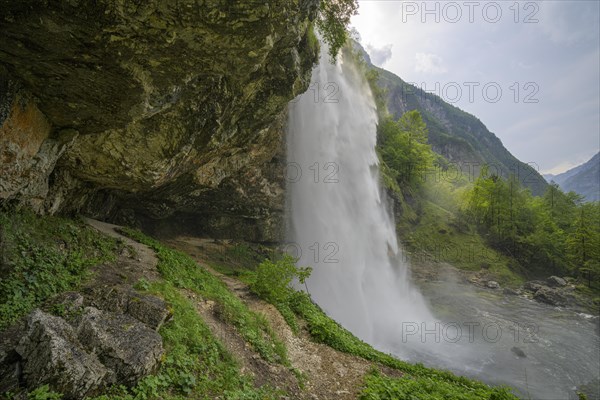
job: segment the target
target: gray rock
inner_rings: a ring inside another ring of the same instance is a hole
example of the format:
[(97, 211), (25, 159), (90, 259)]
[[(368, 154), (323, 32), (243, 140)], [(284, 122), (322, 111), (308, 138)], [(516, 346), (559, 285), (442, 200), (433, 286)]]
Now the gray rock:
[(62, 319), (35, 309), (28, 317), (28, 329), (16, 349), (23, 361), (23, 375), (27, 388), (32, 389), (48, 384), (53, 390), (63, 393), (66, 399), (79, 399), (92, 394), (100, 387), (108, 371), (100, 362), (94, 354), (89, 354), (79, 345), (72, 327)]
[(509, 288), (504, 288), (503, 290), (503, 294), (507, 295), (511, 295), (516, 296), (521, 294), (521, 292), (520, 291)]
[(171, 317), (171, 313), (163, 300), (153, 296), (137, 295), (130, 298), (128, 304), (127, 314), (146, 324), (146, 325), (155, 330), (158, 330), (163, 323), (169, 318)]
[(526, 358), (526, 355), (524, 351), (518, 347), (514, 346), (516, 347), (512, 347), (511, 350), (514, 354), (521, 358)]
[(567, 283), (563, 278), (555, 276), (552, 276), (547, 279), (547, 281), (548, 285), (552, 287), (563, 287), (567, 285)]
[(126, 315), (104, 312), (92, 307), (86, 307), (78, 331), (78, 339), (89, 351), (95, 353), (105, 366), (113, 371), (114, 375), (108, 378), (106, 383), (110, 384), (115, 383), (133, 386), (143, 377), (155, 371), (163, 354), (162, 340), (159, 334), (137, 320)]
[(88, 298), (87, 304), (93, 307), (106, 311), (128, 314), (157, 331), (160, 327), (171, 315), (166, 303), (161, 299), (154, 296), (140, 294), (129, 287), (117, 286), (112, 286), (108, 287), (91, 289), (87, 296)]
[(536, 291), (534, 295), (535, 299), (541, 302), (555, 306), (564, 306), (567, 302), (566, 298), (559, 292), (555, 289), (544, 287), (542, 287)]
[(543, 287), (542, 283), (538, 281), (528, 281), (523, 286), (525, 290), (533, 292), (537, 292), (539, 289)]
[(495, 281), (489, 281), (486, 283), (486, 287), (492, 289), (499, 289), (500, 287), (500, 285)]

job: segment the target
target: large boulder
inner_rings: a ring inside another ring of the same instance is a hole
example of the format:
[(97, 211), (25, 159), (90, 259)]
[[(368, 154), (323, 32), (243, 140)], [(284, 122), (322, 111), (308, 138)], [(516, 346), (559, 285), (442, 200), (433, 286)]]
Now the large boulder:
[(97, 356), (104, 365), (110, 370), (113, 375), (107, 378), (106, 383), (111, 384), (116, 383), (131, 386), (135, 385), (141, 378), (154, 372), (158, 366), (163, 353), (162, 340), (158, 333), (136, 320), (126, 315), (102, 311), (92, 307), (86, 307), (77, 334), (80, 343), (89, 351)]
[(64, 394), (66, 399), (80, 399), (95, 392), (101, 385), (108, 371), (94, 354), (86, 352), (77, 340), (76, 335), (72, 327), (61, 318), (50, 315), (39, 310), (35, 310), (28, 317), (28, 330), (16, 349), (22, 360), (23, 368), (23, 379), (26, 383), (27, 388), (33, 389), (43, 385), (48, 385), (54, 390)]
[[(96, 394), (104, 388), (114, 384), (133, 386), (142, 378), (156, 371), (164, 352), (160, 335), (156, 331), (156, 320), (150, 319), (151, 327), (126, 314), (100, 310), (93, 307), (83, 307), (83, 296), (73, 292), (58, 296), (54, 304), (63, 304), (64, 318), (52, 315), (38, 309), (34, 310), (22, 325), (15, 325), (3, 333), (4, 337), (0, 341), (0, 391), (17, 391), (22, 384), (29, 390), (45, 385), (64, 395), (66, 399), (82, 399)], [(146, 296), (146, 301), (151, 303), (151, 296)], [(163, 300), (156, 299), (155, 306)]]
[(533, 298), (541, 302), (555, 306), (563, 306), (567, 304), (567, 300), (558, 290), (546, 287), (542, 287), (536, 291)]
[(547, 280), (547, 284), (551, 287), (565, 287), (567, 284), (566, 280), (560, 277), (554, 276), (550, 276)]

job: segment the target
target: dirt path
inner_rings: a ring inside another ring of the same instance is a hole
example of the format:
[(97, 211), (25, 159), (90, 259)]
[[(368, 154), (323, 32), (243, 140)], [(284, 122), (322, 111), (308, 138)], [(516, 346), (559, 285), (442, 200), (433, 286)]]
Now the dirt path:
[[(253, 377), (257, 385), (266, 385), (285, 390), (289, 395), (283, 399), (316, 400), (350, 400), (357, 399), (365, 375), (373, 364), (361, 358), (337, 351), (328, 346), (313, 342), (308, 334), (303, 330), (297, 337), (291, 330), (276, 308), (260, 299), (250, 292), (248, 285), (236, 279), (217, 272), (209, 267), (209, 262), (216, 252), (225, 251), (226, 244), (212, 240), (187, 237), (181, 237), (167, 242), (170, 246), (188, 254), (204, 267), (224, 282), (230, 290), (244, 302), (252, 310), (263, 315), (268, 321), (281, 341), (286, 345), (289, 359), (293, 367), (303, 375), (302, 385), (292, 370), (282, 365), (266, 362), (243, 338), (232, 325), (224, 322), (218, 316), (218, 305), (213, 301), (204, 299), (190, 290), (182, 290), (183, 294), (195, 303), (197, 310), (214, 334), (241, 365), (241, 372)], [(125, 250), (114, 265), (104, 265), (97, 268), (95, 281), (107, 284), (132, 284), (141, 278), (149, 280), (161, 279), (156, 268), (158, 261), (156, 255), (150, 248), (119, 233), (118, 226), (86, 218), (87, 223), (102, 232), (124, 242), (129, 250)]]
[[(371, 363), (361, 358), (337, 351), (328, 346), (313, 342), (306, 332), (302, 332), (296, 337), (277, 309), (272, 305), (261, 300), (251, 293), (247, 285), (239, 280), (219, 273), (213, 270), (208, 266), (209, 258), (207, 249), (214, 250), (223, 244), (216, 243), (212, 240), (187, 237), (180, 237), (166, 242), (171, 246), (190, 255), (199, 263), (221, 279), (228, 287), (234, 293), (252, 310), (265, 316), (280, 339), (285, 343), (292, 366), (303, 373), (306, 378), (304, 391), (290, 393), (292, 399), (317, 399), (346, 400), (357, 399), (364, 376), (371, 367)], [(253, 352), (249, 363), (245, 347), (238, 343), (238, 339), (233, 338), (236, 334), (214, 325), (213, 329), (223, 335), (222, 340), (230, 347), (230, 351), (244, 360), (244, 366), (252, 371), (256, 375), (260, 376), (264, 370), (263, 361), (252, 358), (258, 356)], [(278, 368), (268, 364), (278, 379), (284, 378)], [(200, 311), (208, 321), (211, 317), (206, 312)]]
[(158, 280), (160, 276), (156, 268), (158, 260), (153, 250), (147, 246), (119, 233), (117, 229), (122, 227), (87, 218), (86, 217), (85, 222), (99, 231), (109, 236), (122, 241), (126, 246), (124, 251), (120, 254), (116, 263), (104, 264), (93, 268), (96, 274), (95, 281), (104, 285), (117, 284), (135, 284), (139, 279), (143, 278), (149, 281)]

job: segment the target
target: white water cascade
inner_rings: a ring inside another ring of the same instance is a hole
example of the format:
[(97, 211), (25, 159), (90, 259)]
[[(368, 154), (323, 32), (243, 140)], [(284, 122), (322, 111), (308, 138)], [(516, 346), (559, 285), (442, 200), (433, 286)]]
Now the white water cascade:
[(410, 283), (406, 262), (398, 245), (394, 224), (385, 204), (385, 198), (379, 183), (378, 158), (376, 152), (376, 107), (368, 83), (352, 62), (347, 62), (340, 56), (335, 66), (329, 62), (326, 53), (322, 53), (320, 63), (313, 73), (311, 88), (290, 106), (288, 133), (288, 196), (290, 215), (289, 240), (299, 257), (299, 266), (311, 265), (314, 269), (307, 283), (311, 296), (328, 314), (361, 339), (384, 351), (401, 353), (402, 324), (435, 320), (421, 295)]

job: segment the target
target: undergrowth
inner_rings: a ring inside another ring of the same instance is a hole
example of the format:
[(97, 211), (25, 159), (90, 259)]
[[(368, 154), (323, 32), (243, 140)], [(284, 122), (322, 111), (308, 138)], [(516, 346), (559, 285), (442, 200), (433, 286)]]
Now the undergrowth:
[(392, 378), (384, 375), (376, 370), (372, 370), (365, 378), (365, 383), (359, 398), (361, 400), (411, 400), (415, 399), (448, 400), (477, 400), (486, 399), (493, 400), (514, 399), (515, 397), (500, 389), (493, 389), (491, 392), (489, 388), (481, 387), (473, 387), (458, 385), (445, 381), (441, 381), (431, 377), (418, 377), (406, 376), (399, 378)]
[(225, 284), (205, 269), (200, 266), (188, 255), (171, 249), (163, 245), (159, 242), (135, 230), (124, 228), (123, 232), (130, 237), (152, 248), (156, 253), (159, 260), (158, 269), (163, 278), (179, 288), (183, 288), (193, 291), (203, 298), (215, 301), (219, 310), (219, 316), (223, 321), (234, 325), (243, 338), (267, 361), (280, 363), (289, 366), (285, 345), (276, 336), (265, 317), (250, 310), (239, 298), (229, 291)]
[(39, 216), (30, 211), (15, 211), (11, 212), (0, 212), (0, 331), (10, 325), (47, 299), (62, 292), (75, 289), (90, 275), (89, 268), (100, 263), (114, 261), (122, 243), (101, 234), (81, 221), (70, 220), (52, 216)]

